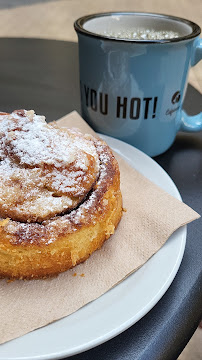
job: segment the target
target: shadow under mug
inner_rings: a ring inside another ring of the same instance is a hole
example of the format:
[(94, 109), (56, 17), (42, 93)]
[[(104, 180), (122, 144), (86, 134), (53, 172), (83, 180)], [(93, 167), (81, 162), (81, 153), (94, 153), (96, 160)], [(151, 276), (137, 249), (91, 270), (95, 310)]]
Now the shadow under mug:
[[(202, 113), (195, 116), (189, 116), (182, 110), (182, 106), (187, 84), (187, 79), (189, 68), (197, 63), (202, 57), (202, 41), (199, 37), (201, 30), (198, 25), (190, 21), (176, 17), (158, 14), (125, 12), (88, 15), (80, 18), (73, 24), (78, 35), (79, 45), (80, 81), (82, 116), (96, 131), (115, 137), (133, 145), (151, 156), (156, 156), (166, 151), (172, 144), (178, 131), (202, 131)], [(177, 38), (157, 40), (149, 40), (123, 39), (118, 37), (102, 35), (107, 33), (112, 34), (122, 31), (130, 31), (135, 28), (153, 29), (157, 31), (173, 31), (179, 33)]]

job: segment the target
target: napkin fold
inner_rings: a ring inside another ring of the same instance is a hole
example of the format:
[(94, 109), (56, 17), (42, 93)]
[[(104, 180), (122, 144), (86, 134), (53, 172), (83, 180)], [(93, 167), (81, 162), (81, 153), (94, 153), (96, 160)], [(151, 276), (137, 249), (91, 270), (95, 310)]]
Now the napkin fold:
[[(121, 187), (123, 198), (123, 206), (126, 210), (113, 236), (105, 242), (102, 248), (94, 253), (87, 261), (64, 273), (55, 278), (47, 280), (17, 281), (7, 283), (5, 279), (0, 281), (0, 343), (16, 338), (59, 319), (71, 314), (89, 302), (99, 297), (140, 267), (163, 246), (166, 241), (176, 229), (200, 217), (196, 212), (182, 202), (174, 198), (134, 169), (117, 154), (117, 159), (119, 163), (121, 176)], [(57, 121), (58, 125), (62, 127), (75, 127), (86, 133), (96, 134), (75, 111), (68, 115)]]

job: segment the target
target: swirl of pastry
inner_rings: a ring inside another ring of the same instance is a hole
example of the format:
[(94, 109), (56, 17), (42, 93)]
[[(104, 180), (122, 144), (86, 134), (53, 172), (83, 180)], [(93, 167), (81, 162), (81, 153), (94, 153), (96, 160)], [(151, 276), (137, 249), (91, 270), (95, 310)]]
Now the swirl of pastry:
[(47, 124), (44, 117), (35, 114), (33, 110), (17, 110), (10, 114), (0, 112), (0, 276), (14, 278), (38, 278), (50, 276), (66, 270), (83, 261), (105, 241), (113, 232), (121, 217), (122, 211), (119, 172), (118, 165), (110, 149), (104, 142), (89, 135), (84, 135), (75, 129), (58, 128), (56, 124)]
[(4, 217), (9, 217), (17, 221), (40, 222), (67, 211), (77, 206), (91, 189), (97, 178), (99, 173), (99, 160), (92, 140), (74, 131), (65, 129), (61, 130), (55, 126), (46, 124), (44, 117), (35, 115), (33, 111), (17, 111), (9, 115), (0, 115), (0, 148), (1, 152), (0, 175), (0, 214)]

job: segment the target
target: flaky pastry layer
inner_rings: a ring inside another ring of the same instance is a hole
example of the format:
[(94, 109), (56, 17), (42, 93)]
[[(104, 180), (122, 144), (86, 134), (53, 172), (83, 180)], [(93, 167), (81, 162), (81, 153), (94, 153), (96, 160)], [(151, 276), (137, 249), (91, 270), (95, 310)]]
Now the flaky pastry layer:
[(96, 180), (91, 188), (88, 192), (81, 200), (74, 209), (71, 208), (61, 214), (56, 214), (50, 218), (38, 222), (32, 221), (18, 221), (14, 220), (9, 217), (1, 215), (0, 224), (0, 277), (28, 279), (46, 278), (67, 270), (80, 263), (86, 260), (93, 252), (101, 247), (105, 240), (109, 238), (114, 232), (116, 227), (122, 216), (122, 199), (120, 189), (120, 176), (118, 164), (110, 149), (104, 141), (90, 137), (96, 150), (97, 157), (99, 161), (99, 171)]

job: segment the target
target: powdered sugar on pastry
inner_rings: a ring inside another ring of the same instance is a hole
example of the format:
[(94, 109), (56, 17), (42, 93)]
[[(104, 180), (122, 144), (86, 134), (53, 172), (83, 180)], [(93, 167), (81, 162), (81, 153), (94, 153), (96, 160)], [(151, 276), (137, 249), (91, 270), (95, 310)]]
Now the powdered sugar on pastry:
[(120, 176), (118, 164), (111, 150), (104, 141), (88, 135), (84, 135), (74, 129), (60, 129), (55, 124), (47, 125), (44, 117), (35, 115), (34, 111), (18, 110), (10, 114), (0, 113), (0, 276), (18, 279), (33, 279), (42, 278), (58, 274), (84, 261), (95, 251), (100, 248), (113, 232), (122, 216), (122, 200), (120, 188)]
[(85, 197), (90, 190), (97, 179), (99, 174), (99, 158), (93, 140), (88, 136), (84, 136), (79, 132), (68, 129), (60, 129), (55, 125), (48, 125), (43, 116), (35, 115), (34, 111), (19, 110), (9, 114), (0, 114), (0, 213), (2, 217), (9, 217), (16, 221), (41, 222), (76, 207)]

